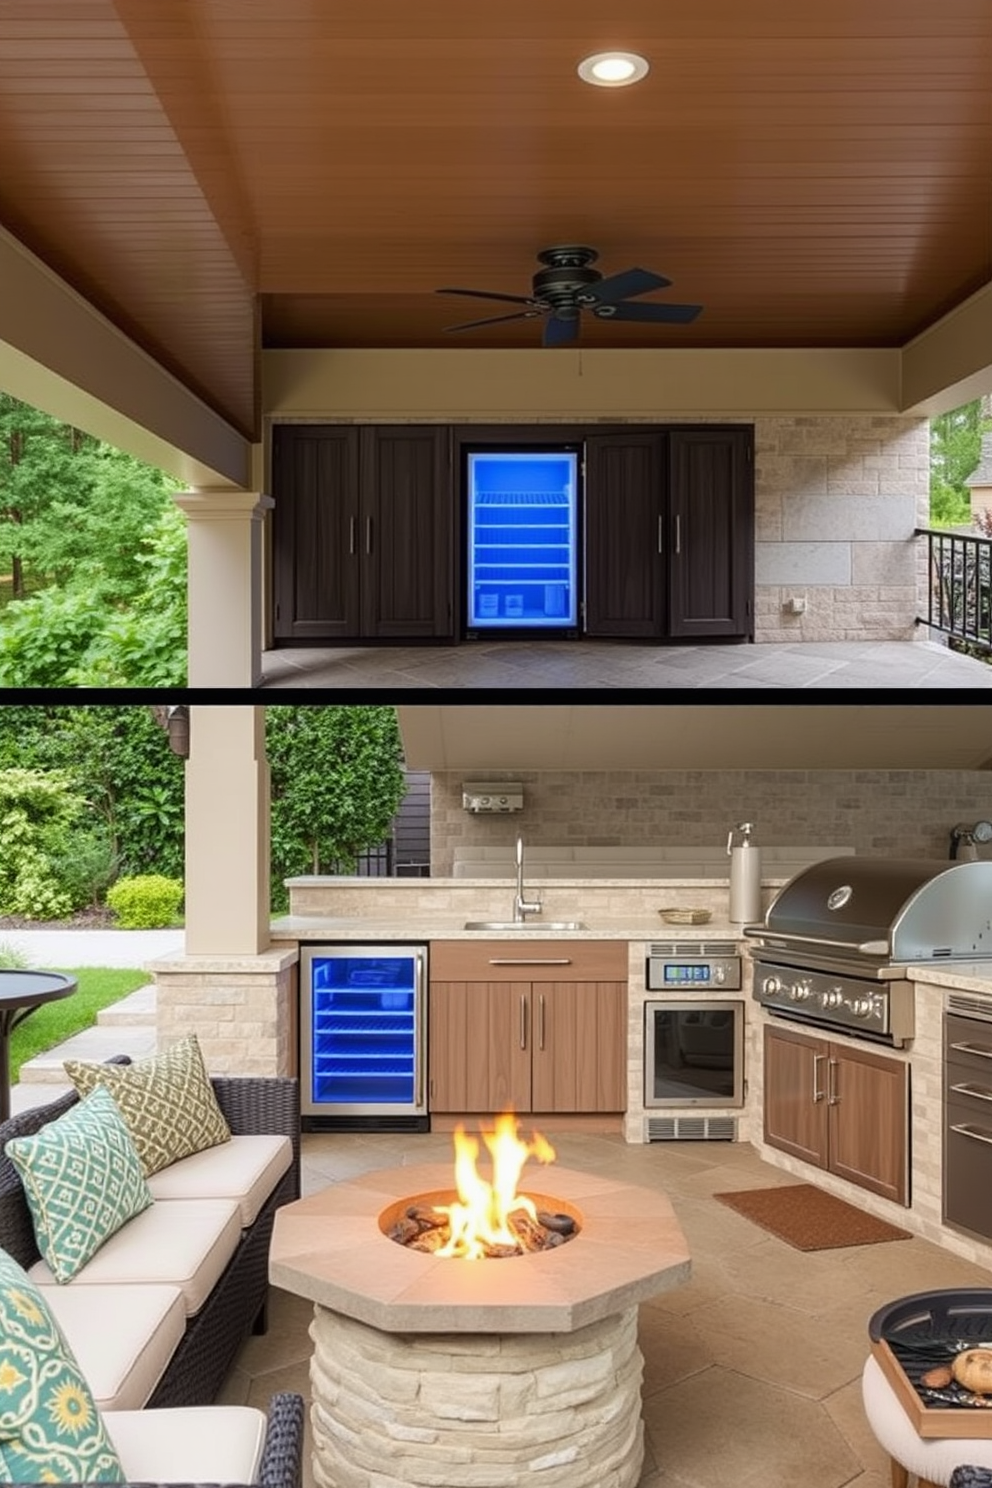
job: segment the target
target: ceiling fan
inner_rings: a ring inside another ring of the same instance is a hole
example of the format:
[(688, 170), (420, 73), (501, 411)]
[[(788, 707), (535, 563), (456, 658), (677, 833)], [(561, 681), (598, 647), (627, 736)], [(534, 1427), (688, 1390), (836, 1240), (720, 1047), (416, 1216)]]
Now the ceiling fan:
[(508, 321), (544, 317), (543, 346), (563, 346), (578, 340), (581, 311), (588, 310), (598, 319), (660, 323), (688, 323), (696, 318), (703, 306), (668, 303), (630, 303), (631, 298), (669, 285), (672, 281), (655, 273), (635, 267), (606, 278), (591, 266), (599, 256), (594, 248), (578, 245), (564, 245), (541, 250), (536, 257), (544, 267), (533, 275), (531, 295), (525, 296), (448, 287), (435, 292), (511, 302), (528, 308), (512, 313), (445, 328), (452, 333)]

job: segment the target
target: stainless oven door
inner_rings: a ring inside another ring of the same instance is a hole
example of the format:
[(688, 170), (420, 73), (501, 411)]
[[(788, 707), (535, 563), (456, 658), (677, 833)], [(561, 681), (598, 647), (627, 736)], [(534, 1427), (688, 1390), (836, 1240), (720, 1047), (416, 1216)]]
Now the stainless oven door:
[(723, 1108), (744, 1106), (743, 1042), (744, 1000), (666, 998), (646, 1000), (644, 1034), (645, 1108), (681, 1106)]

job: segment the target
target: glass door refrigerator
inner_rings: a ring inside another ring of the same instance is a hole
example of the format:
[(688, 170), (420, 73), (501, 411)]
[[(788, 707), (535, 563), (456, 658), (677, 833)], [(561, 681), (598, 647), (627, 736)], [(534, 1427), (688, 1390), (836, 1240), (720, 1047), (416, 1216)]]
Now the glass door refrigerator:
[(427, 949), (425, 945), (316, 945), (300, 947), (300, 1081), (303, 1130), (342, 1129), (429, 1130), (425, 1093)]
[(579, 634), (578, 523), (581, 448), (502, 449), (470, 450), (466, 454), (467, 558), (466, 635), (471, 638), (490, 633), (540, 633)]

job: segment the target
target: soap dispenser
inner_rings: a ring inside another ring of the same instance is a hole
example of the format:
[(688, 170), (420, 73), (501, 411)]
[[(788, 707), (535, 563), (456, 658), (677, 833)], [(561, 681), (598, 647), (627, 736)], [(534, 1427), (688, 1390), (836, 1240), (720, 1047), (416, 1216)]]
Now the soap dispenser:
[(746, 822), (732, 827), (727, 840), (727, 852), (730, 857), (729, 896), (729, 919), (733, 923), (757, 922), (761, 917), (761, 880), (760, 849), (752, 842), (753, 824)]

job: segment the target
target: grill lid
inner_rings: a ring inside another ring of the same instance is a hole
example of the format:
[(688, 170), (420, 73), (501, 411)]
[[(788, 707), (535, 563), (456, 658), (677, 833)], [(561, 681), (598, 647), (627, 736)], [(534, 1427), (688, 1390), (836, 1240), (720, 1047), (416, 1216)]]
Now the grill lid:
[(799, 872), (778, 894), (767, 911), (763, 923), (744, 927), (744, 934), (764, 945), (834, 949), (838, 954), (903, 962), (953, 958), (981, 959), (992, 957), (992, 861), (952, 863), (932, 860), (859, 858), (851, 856), (823, 860)]

